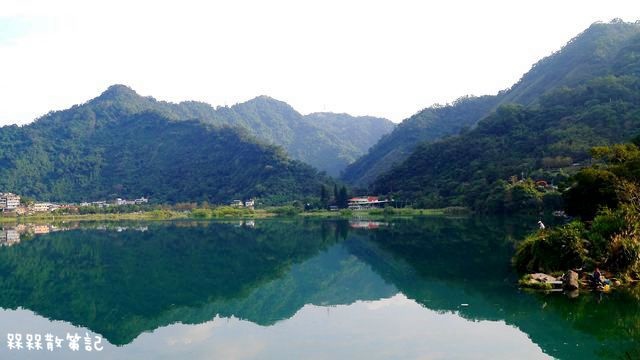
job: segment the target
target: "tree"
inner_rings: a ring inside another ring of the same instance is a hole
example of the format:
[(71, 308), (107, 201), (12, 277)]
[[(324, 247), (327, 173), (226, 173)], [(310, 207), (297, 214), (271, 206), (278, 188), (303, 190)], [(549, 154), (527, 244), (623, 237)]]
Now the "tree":
[(604, 207), (613, 208), (617, 207), (618, 199), (616, 191), (617, 177), (611, 172), (607, 170), (589, 168), (585, 168), (577, 173), (574, 177), (575, 184), (563, 194), (566, 205), (568, 214), (580, 216), (583, 219), (588, 220), (593, 219), (599, 209)]
[(345, 186), (341, 186), (338, 196), (337, 205), (340, 208), (347, 208), (348, 206), (348, 196), (347, 191)]
[(328, 190), (326, 186), (324, 185), (321, 186), (320, 203), (322, 208), (326, 208), (328, 205), (330, 199), (329, 198)]

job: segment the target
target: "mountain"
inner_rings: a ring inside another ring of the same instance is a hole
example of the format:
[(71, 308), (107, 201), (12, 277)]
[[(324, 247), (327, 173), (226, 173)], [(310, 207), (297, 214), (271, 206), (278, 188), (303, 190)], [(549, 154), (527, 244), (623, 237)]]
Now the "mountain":
[(206, 103), (189, 101), (176, 104), (157, 100), (151, 97), (140, 97), (135, 91), (124, 85), (113, 85), (97, 98), (90, 101), (86, 105), (114, 109), (118, 115), (133, 114), (149, 110), (157, 112), (172, 120), (196, 119), (210, 125), (242, 127), (250, 134), (266, 143), (278, 145), (284, 148), (292, 158), (305, 162), (333, 176), (338, 176), (345, 167), (367, 151), (378, 139), (392, 130), (394, 124), (386, 119), (371, 117), (354, 117), (346, 114), (318, 113), (304, 116), (284, 102), (265, 96), (260, 96), (246, 102), (229, 107), (219, 107), (215, 109)]
[(573, 87), (587, 80), (611, 73), (615, 64), (627, 64), (629, 68), (616, 67), (620, 71), (625, 72), (638, 65), (637, 50), (631, 44), (638, 33), (638, 24), (624, 23), (618, 19), (608, 24), (596, 23), (573, 39), (559, 51), (541, 60), (515, 84), (510, 88), (492, 96), (472, 97), (464, 97), (447, 106), (436, 106), (425, 109), (399, 124), (392, 133), (384, 137), (365, 155), (349, 166), (343, 174), (343, 180), (355, 185), (365, 186), (374, 181), (378, 176), (404, 161), (421, 142), (431, 142), (459, 134), (471, 128), (501, 105), (515, 103), (528, 106), (536, 104), (540, 96), (554, 89), (565, 86)]
[[(505, 180), (514, 175), (522, 175), (557, 183), (567, 178), (575, 169), (589, 160), (589, 149), (594, 146), (621, 142), (640, 132), (640, 24), (615, 22), (608, 24), (595, 24), (557, 53), (542, 61), (532, 71), (539, 73), (537, 79), (548, 79), (552, 88), (534, 99), (527, 91), (541, 92), (542, 87), (531, 81), (532, 77), (528, 74), (505, 95), (530, 101), (529, 105), (515, 104), (504, 104), (478, 123), (475, 128), (460, 135), (433, 143), (423, 143), (401, 164), (377, 179), (372, 188), (379, 192), (393, 192), (404, 198), (411, 198), (426, 206), (466, 205), (480, 209), (499, 210), (504, 192)], [(568, 66), (559, 69), (560, 63)], [(543, 73), (537, 68), (547, 68)]]
[(445, 137), (457, 134), (472, 126), (483, 116), (489, 113), (497, 103), (497, 97), (493, 96), (473, 97), (469, 96), (458, 99), (454, 103), (444, 106), (436, 106), (425, 109), (399, 124), (390, 134), (386, 135), (375, 144), (366, 155), (361, 157), (347, 167), (342, 175), (342, 179), (351, 184), (358, 186), (365, 186), (371, 183), (379, 176), (407, 158), (420, 142), (432, 142)]
[[(162, 114), (150, 111), (135, 112), (130, 109), (139, 104), (122, 101), (133, 94), (120, 88), (109, 89), (108, 102), (101, 99), (63, 111), (51, 113), (26, 126), (8, 126), (0, 128), (0, 189), (44, 200), (77, 202), (119, 197), (128, 198), (147, 196), (158, 202), (206, 201), (220, 203), (251, 197), (260, 197), (264, 202), (277, 203), (316, 195), (319, 187), (331, 181), (308, 165), (289, 159), (280, 148), (259, 143), (251, 136), (236, 128), (210, 126), (198, 121), (174, 121)], [(118, 106), (106, 105), (111, 100)]]

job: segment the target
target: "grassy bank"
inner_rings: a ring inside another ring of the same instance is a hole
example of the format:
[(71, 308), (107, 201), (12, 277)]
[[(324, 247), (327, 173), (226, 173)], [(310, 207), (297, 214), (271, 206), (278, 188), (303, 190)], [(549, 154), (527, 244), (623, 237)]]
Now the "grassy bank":
[(273, 207), (255, 210), (223, 206), (211, 208), (197, 208), (190, 211), (162, 210), (156, 210), (121, 213), (68, 214), (60, 213), (41, 213), (21, 216), (6, 214), (0, 217), (0, 223), (33, 222), (48, 222), (68, 220), (73, 221), (133, 221), (176, 220), (189, 219), (198, 220), (219, 219), (223, 218), (228, 219), (263, 218), (274, 217), (300, 217), (336, 219), (365, 218), (411, 217), (418, 216), (430, 216), (463, 215), (468, 213), (466, 209), (458, 208), (430, 209), (417, 209), (407, 208), (397, 209), (393, 208), (358, 210), (343, 209), (339, 211), (330, 211), (322, 210), (302, 211), (298, 208), (291, 206)]

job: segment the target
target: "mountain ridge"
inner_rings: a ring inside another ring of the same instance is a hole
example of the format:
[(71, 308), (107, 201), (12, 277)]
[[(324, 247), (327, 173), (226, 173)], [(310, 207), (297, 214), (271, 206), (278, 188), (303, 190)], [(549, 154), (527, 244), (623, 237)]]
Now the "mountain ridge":
[[(262, 95), (230, 106), (222, 106), (214, 107), (208, 103), (197, 101), (182, 101), (178, 103), (158, 100), (150, 96), (142, 96), (130, 87), (122, 84), (115, 84), (110, 86), (98, 96), (74, 107), (92, 106), (109, 107), (116, 117), (153, 110), (172, 120), (177, 121), (196, 119), (206, 124), (217, 126), (231, 126), (242, 127), (262, 142), (282, 146), (292, 158), (305, 162), (333, 176), (338, 176), (345, 167), (367, 151), (379, 138), (390, 131), (396, 125), (387, 119), (370, 116), (352, 116), (344, 113), (338, 114), (327, 112), (322, 113), (325, 121), (318, 121), (318, 113), (303, 115), (285, 102), (266, 95)], [(358, 134), (357, 141), (353, 141), (353, 133)], [(335, 126), (338, 121), (344, 122), (343, 126)]]
[(572, 39), (558, 51), (540, 60), (512, 86), (495, 95), (473, 96), (463, 96), (449, 105), (429, 107), (404, 120), (390, 133), (373, 146), (370, 151), (345, 169), (341, 178), (350, 184), (365, 188), (378, 177), (406, 160), (414, 149), (421, 143), (438, 141), (447, 137), (457, 135), (474, 127), (479, 121), (488, 116), (500, 105), (515, 103), (523, 105), (534, 105), (535, 101), (547, 92), (563, 86), (574, 86), (585, 79), (605, 75), (606, 69), (611, 66), (616, 59), (615, 54), (633, 42), (634, 38), (639, 36), (640, 23), (626, 23), (619, 20), (615, 20), (610, 23), (595, 23)]
[[(508, 103), (501, 104), (488, 116), (479, 121), (476, 127), (457, 136), (418, 145), (407, 159), (379, 177), (373, 184), (373, 188), (380, 193), (393, 192), (404, 198), (414, 198), (421, 206), (436, 207), (455, 205), (466, 206), (489, 212), (506, 212), (519, 207), (540, 207), (548, 201), (549, 206), (557, 201), (533, 188), (515, 186), (523, 176), (565, 188), (571, 184), (566, 182), (574, 171), (589, 162), (591, 147), (623, 142), (640, 132), (640, 24), (616, 23), (596, 24), (579, 36), (587, 36), (587, 44), (605, 44), (606, 54), (602, 54), (595, 63), (571, 65), (573, 86), (565, 85), (553, 87), (530, 101), (529, 105)], [(582, 59), (589, 58), (590, 51), (602, 47), (577, 48), (571, 44), (585, 43), (579, 38), (568, 45), (569, 53), (580, 54)], [(608, 41), (608, 35), (619, 36), (619, 28), (628, 32), (624, 40)], [(558, 58), (550, 58), (543, 63), (558, 62)]]

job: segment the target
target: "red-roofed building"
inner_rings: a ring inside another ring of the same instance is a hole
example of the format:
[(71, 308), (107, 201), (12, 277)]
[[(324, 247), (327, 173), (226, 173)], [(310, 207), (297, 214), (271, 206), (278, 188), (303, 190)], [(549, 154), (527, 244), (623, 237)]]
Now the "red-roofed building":
[(390, 201), (386, 200), (381, 200), (377, 197), (371, 196), (366, 196), (364, 197), (355, 197), (348, 200), (348, 208), (354, 210), (365, 209), (377, 207), (382, 207)]

